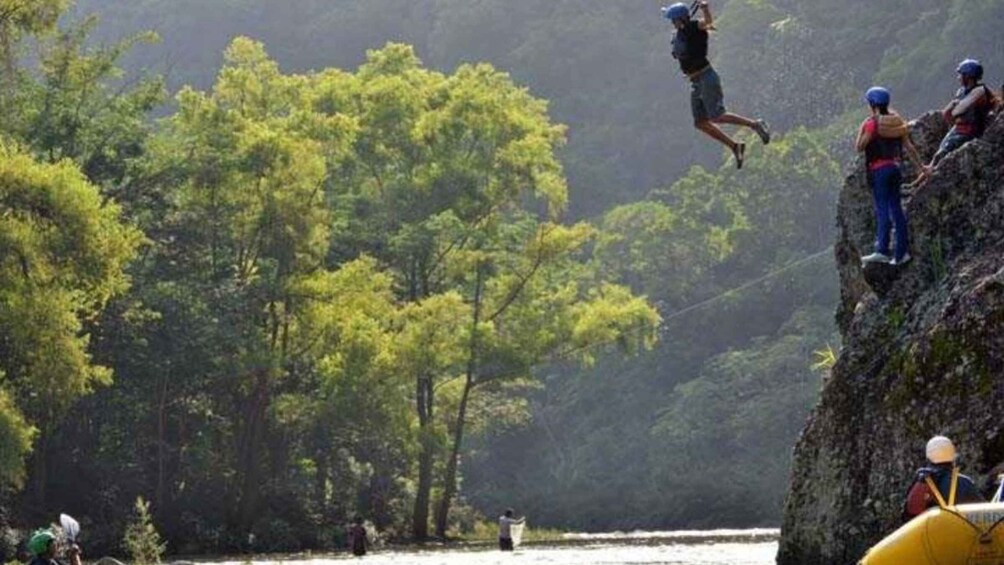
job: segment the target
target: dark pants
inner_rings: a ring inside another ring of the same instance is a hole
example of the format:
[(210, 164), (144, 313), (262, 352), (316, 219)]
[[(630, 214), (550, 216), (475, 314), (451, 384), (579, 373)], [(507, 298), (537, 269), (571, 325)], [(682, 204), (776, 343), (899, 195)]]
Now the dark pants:
[(512, 538), (507, 538), (499, 537), (499, 547), (501, 551), (514, 551), (514, 546)]
[(871, 172), (870, 177), (874, 200), (877, 231), (875, 251), (890, 256), (890, 246), (891, 232), (894, 228), (896, 237), (894, 259), (901, 260), (908, 251), (909, 241), (909, 235), (906, 217), (902, 207), (901, 194), (902, 175), (899, 165), (888, 165)]
[(933, 164), (936, 165), (949, 154), (977, 137), (973, 135), (960, 133), (956, 127), (953, 127), (941, 142), (940, 146), (933, 159)]

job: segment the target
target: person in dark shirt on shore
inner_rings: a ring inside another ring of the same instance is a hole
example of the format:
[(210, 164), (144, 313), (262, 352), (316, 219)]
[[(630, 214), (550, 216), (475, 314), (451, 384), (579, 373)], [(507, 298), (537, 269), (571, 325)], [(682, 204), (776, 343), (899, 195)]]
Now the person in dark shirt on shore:
[(928, 441), (926, 448), (926, 455), (930, 465), (918, 470), (915, 480), (909, 490), (903, 512), (904, 522), (909, 520), (936, 506), (953, 506), (957, 504), (964, 504), (984, 502), (984, 499), (970, 477), (960, 474), (956, 463), (956, 449), (952, 442), (945, 436), (935, 436)]
[(369, 548), (369, 542), (367, 533), (362, 516), (356, 516), (354, 523), (350, 528), (348, 537), (350, 549), (354, 555), (358, 557), (365, 556)]
[(709, 31), (714, 29), (712, 14), (707, 0), (698, 1), (703, 18), (699, 20), (692, 19), (690, 9), (682, 2), (663, 8), (665, 18), (671, 20), (676, 32), (673, 42), (673, 56), (679, 63), (682, 71), (691, 82), (691, 107), (695, 127), (730, 149), (735, 157), (737, 168), (742, 168), (745, 156), (745, 144), (736, 141), (722, 130), (717, 124), (732, 124), (746, 127), (755, 131), (765, 145), (772, 137), (764, 120), (754, 120), (726, 111), (721, 80), (708, 60), (708, 47)]

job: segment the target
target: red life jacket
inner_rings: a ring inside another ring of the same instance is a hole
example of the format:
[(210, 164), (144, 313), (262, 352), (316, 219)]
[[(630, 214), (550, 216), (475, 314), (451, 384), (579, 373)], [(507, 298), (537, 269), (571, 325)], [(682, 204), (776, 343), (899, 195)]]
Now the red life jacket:
[(875, 124), (875, 133), (865, 150), (866, 160), (867, 165), (871, 168), (873, 164), (890, 162), (893, 163), (901, 160), (903, 152), (903, 143), (901, 138), (887, 138), (879, 135), (879, 126), (877, 117), (872, 118)]
[(962, 100), (974, 90), (978, 88), (984, 88), (984, 95), (978, 102), (974, 104), (963, 114), (955, 118), (955, 126), (958, 133), (978, 137), (982, 136), (985, 131), (988, 124), (988, 118), (990, 113), (993, 108), (993, 94), (987, 86), (983, 84), (979, 84), (970, 89), (960, 89), (957, 100)]

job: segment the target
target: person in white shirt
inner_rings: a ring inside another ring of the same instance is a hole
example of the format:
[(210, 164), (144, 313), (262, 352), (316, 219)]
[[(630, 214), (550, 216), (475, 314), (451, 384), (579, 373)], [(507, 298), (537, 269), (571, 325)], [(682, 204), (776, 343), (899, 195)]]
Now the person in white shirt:
[(514, 518), (514, 511), (508, 508), (499, 519), (499, 546), (501, 551), (514, 551), (513, 529), (512, 526), (517, 525), (523, 525), (526, 519), (523, 517), (518, 519)]

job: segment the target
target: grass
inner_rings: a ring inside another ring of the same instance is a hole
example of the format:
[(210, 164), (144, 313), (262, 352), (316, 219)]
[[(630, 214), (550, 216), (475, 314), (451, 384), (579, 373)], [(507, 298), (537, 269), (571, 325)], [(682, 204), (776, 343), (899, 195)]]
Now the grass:
[[(493, 542), (497, 540), (498, 536), (498, 524), (486, 521), (479, 521), (475, 525), (472, 531), (458, 535), (456, 538), (464, 542)], [(522, 537), (523, 543), (540, 543), (557, 541), (561, 541), (567, 532), (563, 530), (540, 528), (534, 528), (527, 526), (524, 530)]]

